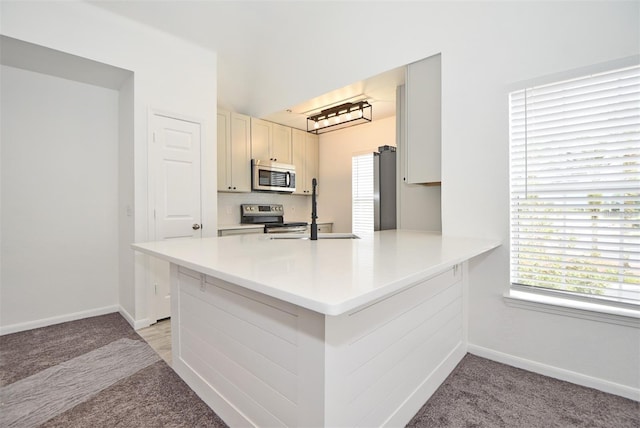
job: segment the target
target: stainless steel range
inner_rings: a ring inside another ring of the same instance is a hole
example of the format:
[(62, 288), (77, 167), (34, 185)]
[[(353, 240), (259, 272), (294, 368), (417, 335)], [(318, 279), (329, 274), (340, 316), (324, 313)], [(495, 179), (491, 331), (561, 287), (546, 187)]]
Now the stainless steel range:
[(264, 233), (302, 233), (306, 232), (307, 222), (284, 222), (284, 209), (282, 204), (241, 204), (241, 224), (264, 224)]

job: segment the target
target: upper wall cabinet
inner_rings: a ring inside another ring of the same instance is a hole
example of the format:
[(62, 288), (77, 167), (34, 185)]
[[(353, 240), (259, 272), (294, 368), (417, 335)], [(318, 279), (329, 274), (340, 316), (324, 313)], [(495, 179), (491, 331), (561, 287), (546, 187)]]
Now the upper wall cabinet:
[(271, 149), (271, 153), (274, 161), (291, 164), (292, 162), (292, 149), (291, 145), (292, 137), (292, 128), (278, 124), (273, 123), (273, 137)]
[(319, 171), (319, 136), (311, 133), (305, 132), (305, 150), (306, 150), (304, 175), (305, 179), (306, 194), (311, 195), (312, 193), (312, 179), (314, 178), (318, 179)]
[(296, 170), (296, 190), (293, 194), (312, 195), (312, 179), (318, 177), (319, 163), (318, 165), (319, 153), (319, 136), (297, 129), (292, 129), (292, 150), (293, 164)]
[(246, 115), (222, 110), (218, 110), (217, 133), (218, 165), (218, 190), (224, 192), (251, 192), (251, 118)]
[(404, 182), (419, 184), (436, 184), (441, 182), (441, 54), (407, 65), (406, 88), (406, 164), (403, 173)]
[(276, 162), (292, 164), (292, 151), (291, 147), (292, 135), (292, 130), (288, 127), (270, 122), (255, 118), (251, 118), (251, 155), (252, 159), (269, 160)]

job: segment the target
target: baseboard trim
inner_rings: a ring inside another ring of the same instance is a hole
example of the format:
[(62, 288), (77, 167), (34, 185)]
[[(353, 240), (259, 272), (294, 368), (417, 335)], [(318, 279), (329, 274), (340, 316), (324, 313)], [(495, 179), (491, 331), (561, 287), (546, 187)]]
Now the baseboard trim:
[(211, 409), (215, 409), (215, 413), (230, 427), (255, 427), (258, 426), (248, 418), (234, 406), (210, 384), (201, 376), (179, 357), (178, 353), (172, 350), (172, 368), (179, 376)]
[(83, 311), (47, 318), (4, 326), (0, 326), (0, 336), (4, 335), (53, 325), (65, 322), (71, 321), (118, 312), (121, 308), (117, 305), (114, 305)]
[(640, 401), (640, 389), (627, 386), (564, 369), (544, 364), (472, 344), (468, 344), (468, 352), (472, 354), (498, 362), (529, 371), (561, 380), (620, 396), (636, 401)]
[(393, 427), (406, 426), (428, 400), (442, 384), (464, 357), (466, 354), (466, 346), (461, 342), (450, 352), (424, 380), (416, 389), (394, 412), (385, 422), (382, 426), (389, 427)]
[(135, 320), (124, 308), (120, 307), (120, 313), (131, 326), (136, 331), (143, 328), (148, 327), (151, 325), (150, 319), (146, 318), (139, 320)]

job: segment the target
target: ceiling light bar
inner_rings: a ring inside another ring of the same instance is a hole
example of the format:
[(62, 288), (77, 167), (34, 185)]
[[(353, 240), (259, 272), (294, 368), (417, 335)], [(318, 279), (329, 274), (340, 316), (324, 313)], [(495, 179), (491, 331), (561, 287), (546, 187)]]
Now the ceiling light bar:
[(346, 103), (323, 110), (319, 114), (307, 117), (307, 132), (318, 134), (336, 130), (372, 121), (372, 107), (366, 100), (354, 103)]

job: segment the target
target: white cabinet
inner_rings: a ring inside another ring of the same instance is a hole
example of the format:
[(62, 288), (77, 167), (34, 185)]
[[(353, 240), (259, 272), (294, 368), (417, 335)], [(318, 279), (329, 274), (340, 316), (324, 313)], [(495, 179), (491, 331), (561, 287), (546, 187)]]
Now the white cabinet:
[(293, 194), (306, 194), (305, 187), (303, 183), (305, 179), (303, 172), (305, 168), (305, 132), (298, 129), (292, 129), (292, 163), (295, 167), (296, 173), (296, 190)]
[(237, 228), (218, 229), (218, 237), (225, 236), (239, 235), (252, 234), (260, 234), (264, 233), (263, 228), (257, 228), (241, 227)]
[(237, 113), (223, 110), (218, 110), (218, 192), (251, 192), (251, 159), (269, 160), (282, 163), (293, 164), (296, 169), (296, 194), (305, 195), (312, 195), (312, 178), (318, 177), (319, 167), (319, 136), (307, 132)]
[(259, 119), (255, 118), (251, 118), (251, 155), (252, 159), (269, 160), (282, 163), (292, 164), (292, 151), (291, 147), (292, 135), (292, 129), (288, 127)]
[[(317, 232), (320, 233), (332, 233), (332, 227), (333, 223), (317, 223)], [(311, 227), (310, 223), (306, 229), (306, 233), (310, 233)]]
[(218, 190), (224, 192), (251, 192), (251, 120), (249, 116), (233, 112), (219, 110), (217, 126), (218, 170)]
[(320, 223), (316, 226), (318, 226), (318, 233), (332, 233), (332, 224), (334, 223)]
[(318, 179), (319, 169), (319, 136), (311, 133), (305, 133), (305, 142), (306, 140), (305, 149), (306, 149), (305, 156), (305, 185), (307, 189), (307, 194), (312, 194), (312, 179), (314, 178)]
[(273, 161), (290, 164), (292, 163), (292, 150), (291, 146), (292, 136), (292, 128), (278, 124), (272, 123), (273, 130), (272, 137), (271, 154), (273, 158)]
[(318, 170), (319, 148), (318, 143), (319, 139), (318, 135), (313, 134), (296, 129), (292, 129), (292, 153), (293, 163), (296, 169), (296, 192), (293, 194), (312, 195), (312, 179), (318, 177)]
[(408, 65), (406, 79), (406, 162), (403, 169), (403, 180), (407, 183), (441, 183), (441, 55), (439, 54)]
[(255, 118), (251, 118), (251, 155), (252, 159), (268, 160), (271, 158), (270, 149), (272, 138), (272, 128), (271, 123), (266, 121)]

